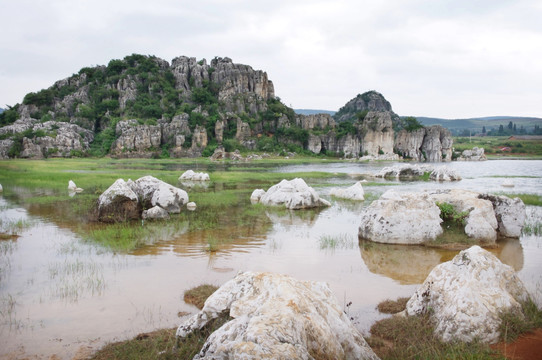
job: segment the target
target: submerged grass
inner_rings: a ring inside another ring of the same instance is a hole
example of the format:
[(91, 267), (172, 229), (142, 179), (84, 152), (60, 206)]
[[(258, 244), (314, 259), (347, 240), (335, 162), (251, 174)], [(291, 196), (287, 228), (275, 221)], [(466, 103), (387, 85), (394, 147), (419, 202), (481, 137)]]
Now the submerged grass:
[(191, 289), (185, 291), (184, 296), (184, 301), (195, 306), (201, 310), (207, 298), (215, 292), (219, 288), (215, 286), (208, 284), (203, 284)]
[(320, 249), (327, 249), (331, 250), (340, 249), (350, 249), (354, 248), (355, 244), (354, 237), (350, 234), (346, 234), (330, 235), (321, 235), (319, 239), (319, 245)]

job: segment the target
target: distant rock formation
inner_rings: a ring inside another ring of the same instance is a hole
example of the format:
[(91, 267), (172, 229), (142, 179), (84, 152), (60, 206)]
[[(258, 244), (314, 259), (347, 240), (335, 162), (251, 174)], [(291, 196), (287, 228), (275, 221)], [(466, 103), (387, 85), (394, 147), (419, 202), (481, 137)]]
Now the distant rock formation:
[(484, 148), (473, 147), (473, 149), (471, 150), (464, 150), (461, 154), (457, 159), (457, 161), (483, 161), (487, 160), (487, 157), (486, 157)]
[(439, 125), (430, 126), (409, 132), (403, 129), (397, 135), (395, 142), (395, 148), (396, 152), (406, 158), (421, 162), (447, 162), (452, 160), (452, 147), (453, 141), (451, 133), (449, 130)]

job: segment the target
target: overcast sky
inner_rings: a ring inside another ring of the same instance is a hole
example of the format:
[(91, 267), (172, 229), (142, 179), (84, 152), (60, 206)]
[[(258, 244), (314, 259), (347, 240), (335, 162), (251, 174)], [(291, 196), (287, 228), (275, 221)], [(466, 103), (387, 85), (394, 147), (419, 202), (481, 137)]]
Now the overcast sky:
[(46, 0), (0, 0), (0, 107), (20, 103), (26, 93), (39, 91), (87, 66), (106, 65), (112, 59), (120, 59), (133, 53), (156, 56), (169, 61), (182, 55), (210, 60), (216, 56), (229, 57), (236, 63), (246, 64), (266, 72), (275, 85), (275, 92), (285, 104), (297, 108), (336, 110), (358, 94), (370, 90), (380, 91), (399, 115), (428, 116), (448, 118), (505, 115), (542, 117), (542, 0), (379, 0), (367, 1), (345, 0), (324, 1), (284, 0), (189, 0)]

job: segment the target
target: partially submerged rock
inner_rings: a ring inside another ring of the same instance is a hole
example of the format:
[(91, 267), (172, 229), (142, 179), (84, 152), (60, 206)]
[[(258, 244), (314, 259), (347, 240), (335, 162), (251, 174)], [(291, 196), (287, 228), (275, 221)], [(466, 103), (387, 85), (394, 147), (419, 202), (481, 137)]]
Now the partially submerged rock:
[(68, 186), (68, 190), (71, 192), (81, 192), (84, 190), (81, 188), (77, 187), (75, 183), (71, 180), (69, 180)]
[(262, 196), (266, 193), (265, 190), (261, 189), (257, 189), (253, 191), (250, 198), (252, 204), (255, 204), (259, 202)]
[(436, 168), (430, 165), (410, 164), (401, 164), (395, 166), (385, 167), (375, 174), (374, 176), (378, 178), (389, 178), (401, 180), (405, 180), (418, 179), (424, 177), (426, 173), (429, 173), (429, 179), (436, 181), (456, 181), (461, 180), (461, 176), (454, 170), (446, 166), (440, 166)]
[(180, 181), (209, 181), (210, 179), (209, 175), (207, 173), (199, 172), (195, 172), (192, 170), (188, 170), (182, 174), (179, 178)]
[(466, 151), (465, 149), (457, 159), (457, 161), (483, 161), (487, 160), (487, 158), (484, 152), (484, 148), (481, 148), (475, 147), (471, 150), (467, 149)]
[(352, 324), (325, 283), (306, 281), (298, 281), (288, 276), (268, 273), (246, 272), (240, 274), (226, 283), (208, 298), (202, 310), (180, 325), (176, 332), (177, 337), (185, 337), (194, 331), (200, 329), (210, 321), (227, 312), (233, 319), (211, 334), (195, 359), (370, 359), (378, 359), (358, 331)]
[(441, 203), (449, 203), (457, 213), (465, 212), (464, 229), (466, 236), (476, 240), (480, 244), (487, 246), (494, 245), (498, 236), (511, 237), (519, 237), (525, 220), (525, 207), (520, 198), (510, 199), (504, 196), (488, 195), (466, 190), (454, 189), (450, 190), (434, 190), (416, 193), (399, 193), (393, 189), (388, 191), (362, 211), (358, 237), (376, 242), (398, 244), (423, 244), (434, 240), (442, 233), (440, 215), (440, 210), (436, 204)]
[(434, 240), (442, 233), (440, 213), (440, 209), (430, 198), (428, 194), (420, 193), (399, 193), (394, 190), (389, 190), (382, 195), (380, 199), (372, 202), (371, 205), (363, 210), (361, 216), (361, 223), (359, 227), (359, 237), (365, 239), (380, 243), (401, 244), (420, 244)]
[(144, 220), (148, 219), (149, 220), (165, 220), (170, 218), (170, 216), (168, 212), (159, 206), (155, 206), (151, 208), (142, 212), (142, 219)]
[(331, 189), (330, 194), (337, 197), (351, 200), (355, 200), (364, 201), (364, 191), (360, 181), (355, 183), (355, 184), (349, 187), (345, 188), (335, 188)]
[(522, 282), (511, 267), (503, 264), (492, 254), (478, 246), (474, 246), (466, 250), (462, 251), (450, 261), (440, 264), (434, 268), (421, 286), (409, 300), (406, 307), (406, 315), (413, 315), (429, 314), (435, 322), (435, 334), (445, 342), (456, 341), (471, 342), (477, 340), (488, 343), (496, 343), (499, 337), (500, 313), (508, 311), (516, 311), (521, 315), (521, 307), (520, 302), (527, 300), (529, 296)]
[(445, 166), (441, 166), (437, 168), (432, 170), (430, 174), (430, 180), (439, 181), (458, 181), (462, 179), (460, 175), (454, 170)]
[(134, 192), (127, 182), (122, 179), (118, 179), (105, 191), (99, 196), (97, 208), (99, 221), (108, 222), (116, 222), (134, 219), (139, 219), (141, 211), (141, 206), (139, 202), (137, 194)]
[[(158, 206), (169, 214), (172, 213), (179, 213), (181, 209), (188, 201), (188, 194), (183, 190), (172, 186), (158, 179), (151, 176), (145, 176), (134, 181), (130, 180), (127, 182), (120, 178), (104, 192), (100, 195), (97, 206), (98, 214), (98, 220), (108, 222), (112, 222), (123, 221), (133, 219), (139, 219), (142, 215), (142, 209), (146, 208), (150, 209)], [(145, 216), (153, 216), (147, 212)], [(153, 213), (159, 211), (155, 209)]]
[[(307, 185), (303, 179), (299, 178), (296, 178), (292, 180), (283, 180), (278, 184), (274, 185), (268, 189), (268, 191), (261, 195), (258, 201), (264, 205), (273, 206), (284, 206), (289, 209), (293, 210), (328, 206), (332, 205), (327, 200), (321, 199), (315, 190)], [(256, 197), (255, 192), (253, 192), (252, 196)], [(261, 192), (257, 192), (258, 196)]]

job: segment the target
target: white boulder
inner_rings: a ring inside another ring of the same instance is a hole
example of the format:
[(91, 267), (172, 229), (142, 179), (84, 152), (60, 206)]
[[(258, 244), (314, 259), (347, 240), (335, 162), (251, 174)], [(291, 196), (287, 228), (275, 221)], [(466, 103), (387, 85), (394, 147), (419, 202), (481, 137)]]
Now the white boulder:
[(357, 200), (364, 201), (364, 191), (360, 181), (355, 183), (355, 184), (347, 188), (335, 188), (331, 189), (330, 194), (337, 197), (352, 200)]
[(207, 173), (199, 172), (195, 172), (192, 170), (188, 170), (182, 174), (179, 178), (180, 181), (186, 180), (189, 181), (209, 181), (210, 179), (209, 175)]
[(75, 183), (71, 180), (69, 180), (68, 188), (69, 192), (73, 193), (77, 192), (81, 192), (84, 190), (81, 188), (77, 187)]
[(299, 178), (296, 178), (292, 180), (283, 180), (278, 184), (274, 185), (268, 189), (268, 191), (260, 197), (260, 203), (270, 206), (279, 206), (283, 205), (287, 208), (292, 210), (328, 206), (332, 205), (327, 200), (321, 199), (315, 190), (307, 185), (303, 179)]
[(430, 314), (436, 325), (434, 333), (446, 342), (455, 341), (471, 342), (477, 339), (487, 343), (496, 343), (499, 337), (500, 313), (507, 311), (521, 311), (520, 302), (526, 300), (529, 296), (522, 282), (511, 267), (503, 264), (492, 254), (478, 246), (474, 246), (466, 250), (462, 251), (452, 260), (436, 266), (408, 302), (405, 310), (407, 315)]
[(157, 205), (168, 211), (170, 213), (179, 213), (183, 205), (189, 202), (188, 194), (184, 190), (180, 189), (151, 176), (145, 176), (130, 183), (133, 189), (137, 194), (144, 207), (148, 206), (152, 207)]
[(1, 184), (0, 185), (0, 192), (3, 192), (3, 188)]
[(159, 206), (155, 206), (151, 208), (142, 212), (142, 219), (145, 220), (145, 219), (152, 220), (162, 220), (169, 219), (170, 217), (169, 213), (165, 210)]
[(403, 164), (390, 167), (384, 167), (373, 176), (380, 178), (388, 178), (405, 179), (409, 179), (421, 177), (427, 172), (431, 170), (427, 165), (411, 164)]
[(515, 185), (512, 180), (508, 179), (507, 179), (503, 181), (501, 185), (503, 187), (507, 187), (511, 188), (516, 186)]
[(399, 193), (394, 190), (389, 190), (382, 195), (380, 199), (372, 202), (371, 205), (364, 209), (361, 215), (361, 223), (359, 227), (359, 237), (365, 239), (380, 243), (401, 244), (421, 244), (433, 240), (442, 233), (440, 213), (440, 209), (435, 204), (426, 193)]
[(253, 191), (250, 198), (251, 203), (254, 204), (258, 203), (263, 195), (266, 193), (265, 190), (261, 189), (257, 189)]
[(180, 325), (176, 333), (177, 337), (184, 337), (203, 326), (224, 312), (228, 312), (233, 319), (211, 334), (195, 359), (346, 359), (378, 359), (349, 319), (325, 282), (298, 281), (288, 276), (268, 273), (246, 272), (240, 274), (226, 283), (207, 299), (202, 310)]

